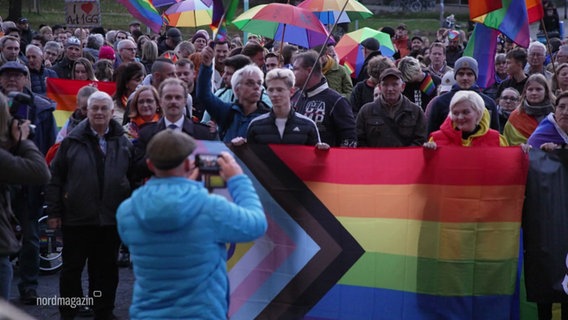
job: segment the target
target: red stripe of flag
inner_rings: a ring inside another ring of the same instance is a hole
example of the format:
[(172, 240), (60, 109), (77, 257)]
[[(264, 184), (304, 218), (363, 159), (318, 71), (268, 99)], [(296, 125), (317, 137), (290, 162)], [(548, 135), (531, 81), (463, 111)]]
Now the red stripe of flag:
[[(517, 167), (502, 165), (515, 161), (528, 166), (527, 156), (523, 153), (519, 147), (500, 148), (499, 152), (495, 152), (496, 148), (440, 147), (436, 150), (427, 150), (421, 147), (383, 149), (379, 152), (373, 148), (364, 149), (333, 148), (328, 151), (315, 151), (313, 147), (272, 145), (271, 148), (285, 163), (298, 164), (289, 166), (301, 180), (308, 181), (347, 184), (352, 184), (355, 180), (359, 185), (402, 184), (427, 184), (468, 186), (473, 185), (484, 185), (488, 186), (516, 184), (524, 185), (526, 181), (526, 176), (519, 176)], [(488, 166), (484, 172), (478, 171), (479, 162), (489, 158), (496, 166)], [(441, 168), (441, 170), (423, 170), (426, 163), (431, 168)], [(346, 164), (339, 169), (331, 164), (336, 163)], [(408, 161), (410, 165), (401, 166), (399, 161)], [(434, 157), (434, 152), (442, 155)], [(454, 151), (457, 148), (461, 149), (459, 153)], [(492, 168), (501, 168), (496, 171)], [(353, 156), (356, 151), (358, 156)], [(305, 163), (311, 164), (306, 167)]]

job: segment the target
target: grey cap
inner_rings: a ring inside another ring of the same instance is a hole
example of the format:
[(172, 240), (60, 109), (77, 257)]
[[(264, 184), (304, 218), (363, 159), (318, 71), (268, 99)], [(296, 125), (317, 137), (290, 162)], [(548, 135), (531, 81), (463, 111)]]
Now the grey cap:
[(0, 75), (5, 71), (9, 70), (13, 70), (22, 72), (25, 76), (26, 75), (28, 74), (28, 70), (26, 66), (18, 62), (14, 61), (9, 61), (5, 63), (0, 67)]
[(172, 169), (180, 165), (196, 148), (196, 143), (194, 139), (188, 135), (179, 131), (167, 129), (156, 134), (150, 141), (147, 147), (147, 156), (156, 168), (162, 170), (167, 170)]

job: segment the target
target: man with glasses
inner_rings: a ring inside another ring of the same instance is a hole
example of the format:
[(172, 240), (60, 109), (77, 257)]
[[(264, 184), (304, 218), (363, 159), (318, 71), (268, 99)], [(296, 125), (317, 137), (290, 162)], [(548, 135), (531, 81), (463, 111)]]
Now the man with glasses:
[(44, 63), (46, 67), (51, 68), (55, 65), (56, 65), (60, 58), (61, 52), (61, 46), (58, 42), (54, 41), (48, 41), (44, 47), (43, 49)]
[[(13, 113), (17, 118), (29, 120), (36, 128), (32, 140), (44, 156), (55, 141), (57, 129), (53, 113), (55, 109), (55, 103), (39, 95), (36, 95), (26, 87), (28, 76), (28, 69), (23, 65), (15, 61), (8, 61), (0, 67), (0, 91), (7, 96), (18, 94), (22, 99), (15, 99), (12, 105)], [(25, 304), (36, 304), (39, 269), (39, 228), (38, 219), (42, 213), (42, 187), (36, 186), (23, 186), (15, 195), (13, 203), (14, 212), (16, 213), (21, 224), (23, 233), (22, 246), (19, 257), (20, 266), (19, 270), (20, 280), (18, 287), (21, 301)]]
[(553, 73), (545, 69), (544, 65), (546, 58), (547, 50), (545, 45), (537, 41), (533, 41), (529, 46), (528, 51), (528, 63), (524, 70), (529, 76), (535, 73), (541, 73), (546, 77), (548, 81), (552, 81)]
[(70, 37), (65, 43), (65, 48), (64, 55), (63, 59), (52, 68), (57, 74), (59, 78), (68, 79), (72, 79), (72, 72), (73, 66), (75, 62), (78, 58), (82, 57), (82, 50), (83, 50), (81, 41), (75, 37)]
[(262, 114), (269, 112), (270, 108), (260, 101), (263, 87), (263, 83), (264, 73), (255, 65), (248, 65), (235, 72), (231, 79), (231, 85), (238, 102), (225, 102), (221, 100), (213, 94), (211, 86), (211, 79), (213, 71), (212, 62), (214, 55), (213, 49), (208, 46), (201, 51), (202, 62), (199, 72), (197, 82), (197, 98), (199, 103), (204, 106), (211, 117), (217, 124), (219, 128), (219, 134), (222, 141), (229, 142), (238, 137), (245, 138), (248, 126), (252, 119)]
[(135, 43), (132, 40), (126, 39), (119, 41), (117, 46), (118, 54), (115, 61), (115, 67), (114, 65), (115, 70), (122, 64), (133, 62), (137, 62), (139, 60), (136, 57), (137, 48)]

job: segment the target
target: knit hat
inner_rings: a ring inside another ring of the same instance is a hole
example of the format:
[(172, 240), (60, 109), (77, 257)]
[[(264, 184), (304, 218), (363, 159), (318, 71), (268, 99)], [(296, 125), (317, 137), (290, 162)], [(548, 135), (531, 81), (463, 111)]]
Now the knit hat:
[(157, 169), (166, 170), (172, 169), (180, 165), (196, 148), (196, 143), (194, 139), (188, 135), (179, 131), (167, 129), (156, 134), (150, 141), (147, 147), (147, 155), (150, 160)]
[(378, 40), (374, 38), (370, 37), (362, 41), (361, 44), (363, 47), (369, 50), (376, 51), (378, 51), (380, 47), (380, 44)]
[(456, 61), (454, 65), (454, 78), (460, 69), (464, 68), (472, 70), (475, 75), (476, 80), (478, 77), (478, 65), (477, 61), (473, 58), (471, 57), (463, 56)]
[(205, 39), (206, 43), (209, 39), (209, 35), (207, 31), (202, 29), (200, 29), (194, 34), (191, 40), (192, 44), (193, 43), (199, 38), (201, 38)]
[(101, 59), (115, 60), (115, 53), (112, 47), (108, 46), (103, 46), (99, 49), (99, 53), (98, 58)]
[(176, 41), (181, 40), (181, 35), (182, 37), (180, 30), (176, 28), (170, 28), (166, 33), (166, 37), (174, 39)]

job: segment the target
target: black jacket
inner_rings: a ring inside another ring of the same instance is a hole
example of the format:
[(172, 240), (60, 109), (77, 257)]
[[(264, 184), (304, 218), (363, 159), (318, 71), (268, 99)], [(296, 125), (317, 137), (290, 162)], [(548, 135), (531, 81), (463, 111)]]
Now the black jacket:
[(74, 63), (75, 62), (70, 60), (66, 57), (63, 57), (59, 62), (52, 67), (52, 68), (57, 74), (59, 78), (66, 79), (72, 79), (72, 70)]
[[(164, 117), (155, 123), (149, 123), (140, 128), (138, 140), (134, 141), (135, 163), (135, 180), (138, 182), (151, 176), (151, 172), (146, 165), (146, 148), (152, 137), (159, 132), (166, 129), (165, 121)], [(185, 117), (182, 131), (197, 140), (218, 140), (216, 133), (211, 133), (207, 125), (196, 123)]]
[(252, 120), (249, 125), (247, 132), (247, 143), (276, 144), (287, 144), (308, 145), (313, 146), (319, 142), (319, 133), (316, 124), (310, 119), (298, 113), (291, 110), (287, 119), (282, 137), (280, 135), (278, 128), (275, 123), (276, 117), (273, 111), (259, 116)]
[(133, 147), (131, 143), (124, 135), (124, 131), (118, 122), (111, 120), (109, 130), (105, 136), (107, 143), (106, 156), (101, 150), (97, 136), (93, 132), (89, 124), (89, 120), (85, 119), (64, 139), (51, 165), (52, 178), (46, 190), (47, 213), (50, 217), (60, 217), (64, 226), (95, 226), (116, 225), (116, 211), (121, 202), (130, 196), (131, 186), (129, 177), (133, 162)]
[(304, 91), (298, 90), (292, 98), (292, 104), (295, 108), (297, 112), (311, 119), (316, 123), (321, 136), (321, 140), (331, 146), (352, 147), (356, 147), (357, 136), (355, 126), (355, 121), (352, 108), (348, 100), (335, 91), (329, 88), (324, 77), (319, 84), (311, 88)]

